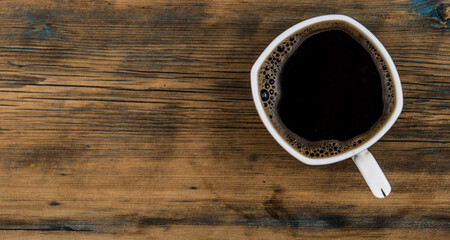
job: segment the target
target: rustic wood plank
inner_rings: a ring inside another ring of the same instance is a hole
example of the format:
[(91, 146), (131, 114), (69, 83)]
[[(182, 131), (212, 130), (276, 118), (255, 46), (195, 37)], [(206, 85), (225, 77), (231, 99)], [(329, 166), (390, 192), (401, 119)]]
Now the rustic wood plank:
[[(99, 1), (0, 0), (0, 193), (0, 239), (78, 239), (82, 238), (111, 239), (296, 239), (381, 239), (445, 239), (449, 232), (449, 130), (450, 32), (448, 2), (444, 1), (305, 1), (266, 1), (238, 2), (225, 0), (205, 1), (152, 1), (134, 0)], [(249, 71), (253, 63), (267, 44), (283, 30), (307, 18), (330, 13), (346, 14), (361, 22), (381, 40), (396, 63), (403, 85), (405, 109), (394, 127), (371, 149), (391, 183), (393, 190), (389, 198), (374, 199), (356, 168), (350, 160), (327, 166), (307, 166), (297, 161), (277, 145), (258, 118), (250, 93)]]

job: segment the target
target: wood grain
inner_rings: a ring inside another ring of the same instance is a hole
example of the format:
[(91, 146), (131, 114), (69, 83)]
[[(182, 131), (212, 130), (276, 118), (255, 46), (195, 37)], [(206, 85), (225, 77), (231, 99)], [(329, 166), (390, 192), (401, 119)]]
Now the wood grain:
[[(58, 0), (18, 1), (0, 0), (0, 239), (363, 239), (445, 239), (449, 235), (450, 203), (449, 185), (450, 133), (449, 114), (450, 42), (449, 3), (444, 1), (281, 1), (178, 1), (160, 0), (72, 1)], [(374, 199), (351, 160), (325, 166), (307, 166), (294, 159), (277, 144), (260, 121), (251, 98), (249, 72), (253, 63), (266, 46), (280, 33), (294, 24), (311, 17), (332, 13), (346, 14), (356, 19), (373, 32), (385, 46), (396, 64), (403, 84), (404, 110), (394, 127), (371, 149), (394, 189), (387, 199)]]

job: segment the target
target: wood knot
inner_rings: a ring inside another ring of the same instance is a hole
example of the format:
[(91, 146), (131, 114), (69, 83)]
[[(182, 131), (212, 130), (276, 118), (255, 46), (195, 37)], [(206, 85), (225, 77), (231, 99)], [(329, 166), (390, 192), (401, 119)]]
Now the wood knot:
[(448, 22), (450, 18), (450, 8), (449, 4), (440, 4), (436, 9), (437, 14), (439, 18), (442, 22)]

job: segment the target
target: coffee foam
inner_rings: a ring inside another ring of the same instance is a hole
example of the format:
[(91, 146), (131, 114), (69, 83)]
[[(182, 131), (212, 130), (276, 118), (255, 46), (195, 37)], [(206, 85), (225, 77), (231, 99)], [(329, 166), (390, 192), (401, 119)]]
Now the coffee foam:
[[(325, 158), (338, 155), (346, 152), (363, 144), (371, 138), (384, 124), (391, 114), (395, 104), (394, 92), (395, 92), (392, 78), (384, 59), (380, 55), (378, 51), (369, 40), (363, 37), (356, 29), (344, 22), (326, 22), (314, 25), (296, 32), (287, 38), (283, 40), (281, 44), (277, 46), (262, 64), (258, 74), (260, 98), (264, 107), (264, 109), (274, 127), (287, 142), (300, 153), (310, 158)], [(383, 100), (383, 112), (379, 120), (366, 132), (356, 136), (346, 141), (340, 141), (332, 139), (328, 140), (323, 140), (315, 142), (309, 141), (299, 136), (288, 129), (282, 122), (277, 113), (277, 109), (280, 97), (280, 83), (279, 83), (281, 68), (289, 57), (301, 44), (306, 39), (316, 34), (328, 30), (340, 30), (346, 32), (358, 42), (370, 53), (379, 71), (381, 77), (380, 84), (382, 84)]]

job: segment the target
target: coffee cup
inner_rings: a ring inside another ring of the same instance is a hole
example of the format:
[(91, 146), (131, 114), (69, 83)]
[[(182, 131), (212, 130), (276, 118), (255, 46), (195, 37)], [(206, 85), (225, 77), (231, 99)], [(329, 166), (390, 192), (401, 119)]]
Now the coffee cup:
[[(334, 163), (351, 158), (363, 176), (374, 196), (382, 199), (391, 193), (391, 186), (372, 154), (367, 149), (375, 143), (391, 128), (399, 116), (403, 106), (403, 99), (400, 79), (393, 61), (381, 42), (366, 28), (354, 19), (344, 15), (324, 15), (303, 21), (286, 30), (273, 40), (258, 58), (251, 70), (251, 81), (252, 95), (259, 115), (267, 130), (286, 151), (302, 162), (309, 165), (322, 165)], [(335, 75), (336, 66), (330, 67), (327, 61), (334, 58), (339, 67)], [(361, 96), (353, 102), (346, 102), (350, 95)], [(335, 132), (329, 125), (340, 122)], [(315, 51), (319, 52), (324, 56), (316, 58)], [(372, 59), (372, 63), (365, 64), (368, 56)], [(340, 85), (350, 84), (352, 89)], [(329, 96), (336, 96), (336, 99), (328, 100)], [(316, 68), (307, 64), (321, 65)], [(326, 44), (325, 50), (319, 44)], [(351, 41), (356, 41), (360, 46), (355, 45)], [(343, 61), (339, 56), (334, 54), (342, 54)], [(328, 93), (321, 97), (324, 90)], [(339, 91), (346, 91), (342, 95)], [(362, 58), (356, 60), (352, 57)], [(367, 52), (365, 55), (361, 49)]]

